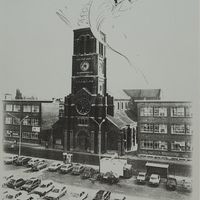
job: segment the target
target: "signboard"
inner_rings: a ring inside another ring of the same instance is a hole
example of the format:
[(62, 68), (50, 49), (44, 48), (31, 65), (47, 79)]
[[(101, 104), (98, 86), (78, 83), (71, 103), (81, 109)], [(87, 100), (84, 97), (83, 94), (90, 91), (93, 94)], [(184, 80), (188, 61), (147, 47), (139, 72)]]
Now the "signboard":
[(32, 132), (40, 132), (40, 127), (32, 127)]

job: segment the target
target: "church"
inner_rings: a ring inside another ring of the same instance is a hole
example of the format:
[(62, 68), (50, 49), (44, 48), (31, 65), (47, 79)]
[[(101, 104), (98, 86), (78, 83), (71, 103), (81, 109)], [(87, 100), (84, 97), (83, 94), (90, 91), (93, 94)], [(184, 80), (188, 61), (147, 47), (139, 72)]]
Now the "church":
[[(65, 153), (80, 154), (89, 154), (98, 156), (99, 154), (104, 155), (114, 154), (123, 155), (129, 152), (133, 152), (137, 150), (136, 131), (136, 122), (132, 121), (124, 112), (114, 112), (114, 97), (113, 97), (107, 93), (106, 58), (106, 46), (96, 39), (89, 28), (74, 29), (74, 34), (72, 64), (71, 93), (65, 97), (64, 106), (64, 117), (57, 122), (53, 128), (54, 130), (54, 143), (57, 137), (61, 137), (62, 138), (61, 142)], [(101, 37), (103, 41), (106, 41), (106, 35), (101, 32)], [(59, 128), (59, 132), (55, 130)]]

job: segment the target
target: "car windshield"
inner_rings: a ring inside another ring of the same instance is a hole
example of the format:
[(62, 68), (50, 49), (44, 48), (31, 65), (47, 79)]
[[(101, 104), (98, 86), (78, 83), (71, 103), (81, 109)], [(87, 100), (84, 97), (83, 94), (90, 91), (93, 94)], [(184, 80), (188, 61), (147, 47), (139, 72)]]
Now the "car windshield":
[(152, 180), (156, 180), (157, 178), (158, 177), (153, 177), (155, 176), (151, 177)]
[(34, 181), (30, 180), (26, 182), (27, 185), (31, 185), (33, 182)]
[(48, 186), (45, 184), (43, 184), (39, 187), (44, 188)]
[(146, 176), (144, 174), (140, 174), (137, 176), (144, 177)]
[(52, 190), (52, 192), (57, 193), (59, 193), (59, 190), (60, 189), (56, 188)]
[(15, 181), (15, 179), (12, 179), (8, 182), (10, 183), (14, 183)]
[(14, 196), (10, 194), (8, 195), (7, 196), (8, 199), (12, 199)]

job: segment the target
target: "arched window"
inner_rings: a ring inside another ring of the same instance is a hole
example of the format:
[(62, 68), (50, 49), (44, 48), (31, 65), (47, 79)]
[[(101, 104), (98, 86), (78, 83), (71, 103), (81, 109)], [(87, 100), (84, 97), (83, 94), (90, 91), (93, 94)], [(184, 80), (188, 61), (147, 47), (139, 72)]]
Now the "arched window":
[(84, 38), (86, 37), (82, 36), (81, 35), (79, 42), (79, 44), (80, 54), (84, 54)]
[(91, 39), (89, 35), (87, 36), (86, 37), (86, 54), (92, 53), (91, 52)]

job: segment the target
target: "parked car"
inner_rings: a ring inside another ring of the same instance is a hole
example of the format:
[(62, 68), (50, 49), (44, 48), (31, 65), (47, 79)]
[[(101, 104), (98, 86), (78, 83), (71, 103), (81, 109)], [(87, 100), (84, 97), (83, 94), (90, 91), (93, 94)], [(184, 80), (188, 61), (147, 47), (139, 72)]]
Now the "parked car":
[(81, 178), (84, 179), (90, 178), (96, 173), (98, 172), (93, 168), (91, 167), (86, 167), (81, 175)]
[(66, 194), (67, 190), (66, 186), (65, 185), (57, 184), (56, 184), (52, 191), (51, 191), (43, 197), (46, 199), (53, 200), (57, 200), (59, 199)]
[(10, 175), (4, 176), (3, 178), (3, 182), (2, 187), (8, 186), (7, 185), (7, 184), (11, 178), (14, 178), (14, 175), (12, 174)]
[(40, 161), (32, 166), (32, 171), (38, 171), (47, 167), (48, 164), (47, 163), (45, 160), (41, 160), (43, 161)]
[(107, 173), (103, 174), (102, 179), (101, 181), (111, 184), (113, 184), (119, 182), (119, 178), (115, 173), (111, 172), (105, 172)]
[(84, 166), (79, 164), (78, 164), (74, 165), (74, 166), (71, 174), (74, 175), (79, 175), (83, 172), (84, 168)]
[(123, 196), (125, 195), (115, 193), (115, 194), (112, 193), (110, 197), (111, 200), (126, 200), (126, 196)]
[(62, 167), (63, 163), (59, 162), (55, 162), (51, 164), (48, 168), (48, 170), (53, 172), (56, 171)]
[(100, 190), (96, 193), (96, 194), (94, 198), (92, 199), (95, 200), (110, 200), (111, 192), (110, 191)]
[(7, 199), (16, 199), (20, 197), (18, 196), (21, 196), (23, 194), (22, 191), (19, 191), (11, 190), (6, 194), (5, 195), (2, 199), (4, 200)]
[(34, 194), (37, 194), (41, 196), (43, 196), (52, 190), (54, 187), (53, 181), (47, 180), (43, 181), (42, 181), (40, 186), (31, 192)]
[(30, 178), (30, 179), (26, 181), (26, 182), (21, 188), (21, 190), (24, 190), (28, 192), (32, 191), (34, 189), (40, 185), (41, 181), (40, 179), (36, 178)]
[(20, 178), (16, 179), (12, 178), (12, 180), (11, 178), (7, 184), (7, 187), (17, 189), (15, 188), (20, 188), (21, 186), (25, 184), (26, 181), (24, 179)]
[(73, 164), (71, 163), (67, 164), (65, 164), (61, 166), (60, 170), (60, 174), (61, 173), (65, 174), (71, 172), (73, 169)]
[(168, 176), (167, 178), (166, 187), (168, 190), (176, 190), (177, 186), (177, 182), (176, 178), (172, 176)]
[(18, 159), (14, 161), (15, 165), (22, 166), (22, 165), (26, 165), (31, 158), (29, 157), (21, 156), (17, 158)]
[(158, 186), (160, 183), (160, 176), (157, 174), (151, 174), (149, 181), (149, 184), (152, 185)]
[(29, 194), (27, 198), (23, 200), (38, 200), (42, 198), (37, 194)]
[(9, 156), (4, 158), (4, 163), (7, 164), (12, 164), (17, 160), (18, 156), (16, 155), (12, 155), (14, 156)]
[(184, 179), (181, 184), (182, 185), (182, 189), (185, 191), (190, 192), (192, 192), (192, 180), (188, 179)]
[(40, 159), (36, 158), (32, 158), (32, 159), (28, 161), (27, 166), (27, 167), (31, 167), (38, 163), (39, 163)]
[(137, 183), (144, 184), (146, 183), (146, 172), (139, 172), (136, 178)]
[(88, 195), (89, 194), (83, 191), (79, 191), (81, 192), (74, 192), (69, 194), (70, 198), (68, 199), (73, 200), (83, 200), (87, 199)]

